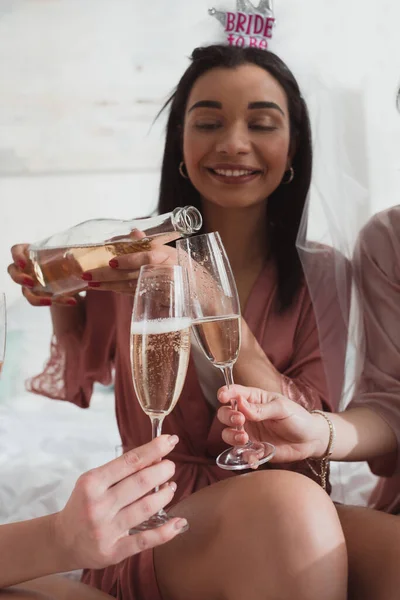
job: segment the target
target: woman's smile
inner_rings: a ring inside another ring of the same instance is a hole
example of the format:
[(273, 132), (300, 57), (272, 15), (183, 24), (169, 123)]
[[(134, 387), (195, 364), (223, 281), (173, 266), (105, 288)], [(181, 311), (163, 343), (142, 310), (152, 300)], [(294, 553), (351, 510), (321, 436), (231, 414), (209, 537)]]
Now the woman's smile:
[(241, 164), (234, 164), (224, 163), (205, 167), (206, 170), (213, 179), (224, 184), (233, 185), (242, 185), (253, 181), (264, 174), (264, 170), (253, 166), (248, 166)]

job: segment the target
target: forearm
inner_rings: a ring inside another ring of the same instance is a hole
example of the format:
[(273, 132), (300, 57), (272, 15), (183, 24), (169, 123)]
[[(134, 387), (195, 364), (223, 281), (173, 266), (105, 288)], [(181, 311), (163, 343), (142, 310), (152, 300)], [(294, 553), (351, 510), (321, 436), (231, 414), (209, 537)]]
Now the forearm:
[[(335, 426), (336, 436), (331, 460), (340, 461), (360, 461), (369, 460), (382, 456), (391, 456), (397, 452), (397, 441), (393, 430), (377, 413), (367, 407), (350, 409), (340, 413), (325, 413)], [(320, 416), (315, 414), (315, 424), (319, 432), (318, 437), (320, 443), (314, 454), (315, 458), (322, 456), (327, 448), (329, 437), (328, 423)]]
[(69, 560), (67, 554), (60, 545), (57, 539), (55, 528), (56, 514), (17, 523), (8, 524), (0, 526), (0, 589), (42, 576), (71, 570), (73, 566), (69, 564)]
[(71, 332), (75, 333), (83, 331), (85, 322), (85, 299), (80, 299), (76, 307), (56, 305), (51, 306), (51, 315), (53, 326), (53, 330), (56, 337), (60, 339), (64, 335)]
[(283, 393), (282, 382), (282, 375), (278, 372), (265, 355), (259, 357), (257, 354), (249, 355), (245, 353), (241, 353), (234, 368), (234, 377), (235, 383), (246, 386), (255, 387), (272, 392)]
[(234, 368), (234, 377), (235, 383), (246, 386), (255, 387), (272, 392), (283, 393), (282, 382), (282, 375), (277, 371), (263, 351), (244, 320), (242, 318), (242, 337), (240, 353)]

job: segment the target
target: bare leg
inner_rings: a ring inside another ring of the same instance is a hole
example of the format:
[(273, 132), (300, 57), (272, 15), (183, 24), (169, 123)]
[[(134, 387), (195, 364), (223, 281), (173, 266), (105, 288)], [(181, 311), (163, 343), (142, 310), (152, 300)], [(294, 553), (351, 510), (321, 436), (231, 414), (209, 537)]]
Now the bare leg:
[(347, 543), (349, 562), (349, 600), (393, 600), (400, 597), (400, 570), (399, 566), (400, 546), (400, 521), (399, 517), (370, 509), (357, 507), (339, 506), (337, 508)]
[(174, 507), (174, 513), (187, 517), (190, 524), (190, 531), (155, 549), (155, 564), (158, 581), (164, 600), (242, 600), (247, 597), (253, 600), (345, 600), (347, 596), (347, 556), (344, 539), (334, 505), (322, 489), (306, 477), (286, 471), (264, 471), (229, 479), (204, 489)]
[(112, 598), (109, 595), (89, 586), (79, 582), (71, 580), (61, 576), (48, 576), (5, 589), (0, 591), (0, 600), (98, 600), (106, 600)]

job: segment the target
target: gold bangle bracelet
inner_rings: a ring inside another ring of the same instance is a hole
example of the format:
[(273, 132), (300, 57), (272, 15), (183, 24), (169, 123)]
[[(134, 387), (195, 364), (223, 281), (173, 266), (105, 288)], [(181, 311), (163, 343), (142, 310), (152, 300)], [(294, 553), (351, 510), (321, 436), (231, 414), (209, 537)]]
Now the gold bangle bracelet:
[(325, 454), (320, 458), (314, 460), (320, 462), (320, 472), (316, 472), (310, 461), (315, 459), (307, 459), (307, 463), (310, 469), (314, 475), (320, 479), (322, 488), (326, 490), (327, 477), (329, 465), (329, 459), (332, 454), (335, 441), (336, 437), (336, 433), (335, 428), (332, 422), (329, 418), (323, 411), (319, 410), (313, 410), (310, 414), (318, 414), (322, 416), (327, 422), (329, 427), (330, 432), (328, 444)]

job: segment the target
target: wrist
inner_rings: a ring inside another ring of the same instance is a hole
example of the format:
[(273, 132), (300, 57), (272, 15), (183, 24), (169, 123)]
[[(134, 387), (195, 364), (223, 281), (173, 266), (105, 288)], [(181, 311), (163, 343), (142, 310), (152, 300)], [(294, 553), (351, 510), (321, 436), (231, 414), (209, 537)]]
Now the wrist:
[(324, 458), (326, 455), (329, 447), (331, 434), (329, 425), (326, 419), (320, 414), (316, 413), (312, 413), (311, 416), (313, 420), (313, 428), (315, 439), (313, 446), (312, 452), (309, 458), (318, 460)]
[(77, 562), (74, 556), (73, 544), (69, 543), (67, 534), (62, 521), (62, 511), (49, 515), (50, 521), (49, 526), (51, 533), (52, 546), (54, 553), (54, 560), (56, 568), (56, 572), (67, 572), (82, 568)]

